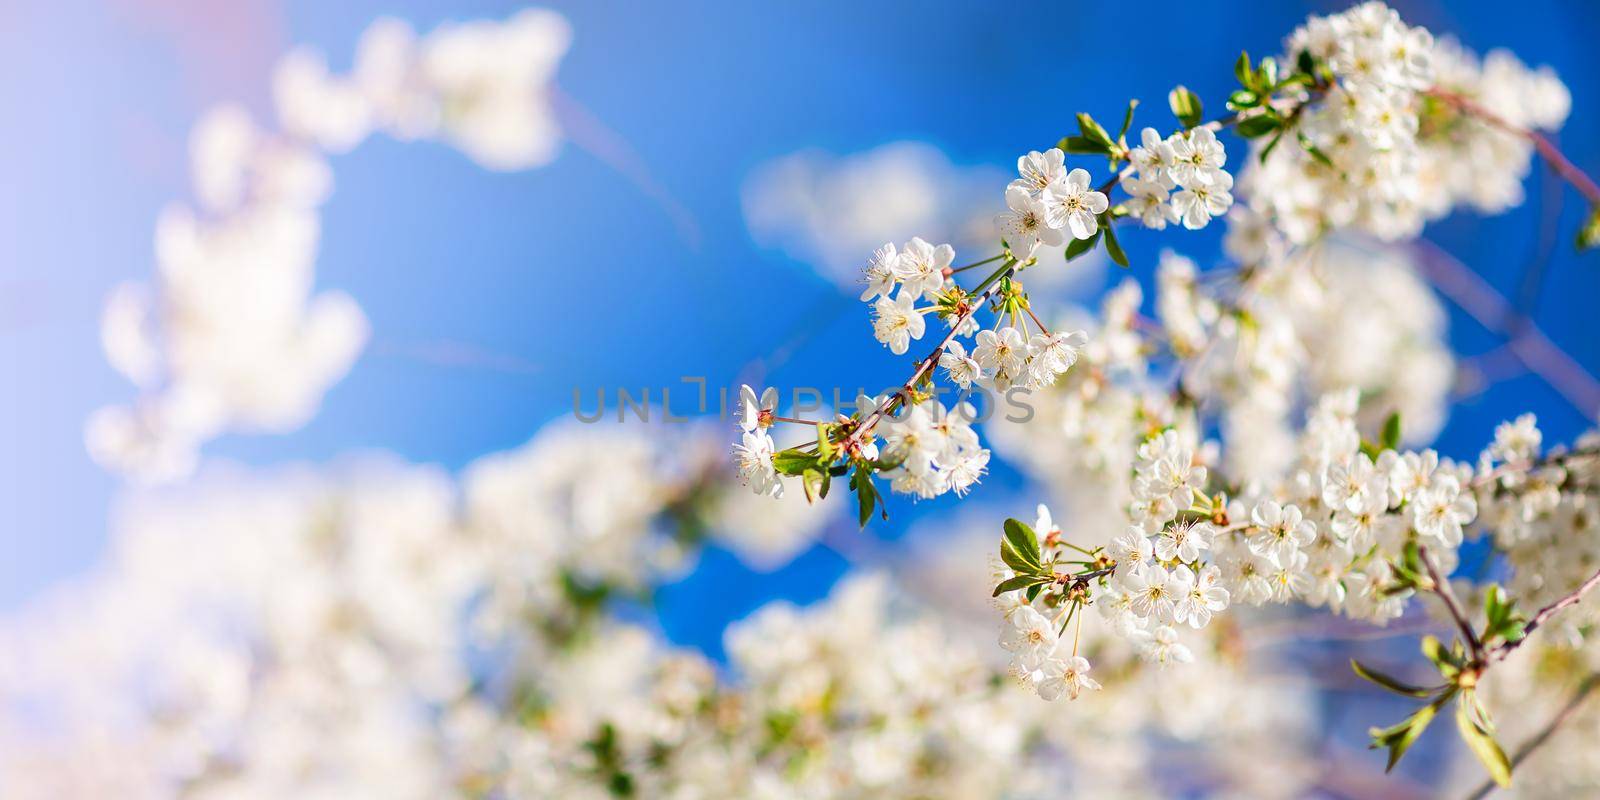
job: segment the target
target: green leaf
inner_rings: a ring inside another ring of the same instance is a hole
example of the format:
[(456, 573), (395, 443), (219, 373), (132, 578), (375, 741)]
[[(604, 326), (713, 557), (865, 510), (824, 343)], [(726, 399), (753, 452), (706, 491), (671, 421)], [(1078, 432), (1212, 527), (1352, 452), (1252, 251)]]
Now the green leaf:
[(1387, 729), (1374, 729), (1368, 733), (1374, 738), (1371, 747), (1388, 747), (1389, 756), (1385, 771), (1390, 772), (1407, 751), (1422, 734), (1437, 715), (1439, 705), (1437, 702), (1420, 708), (1400, 723)]
[(1120, 266), (1125, 268), (1129, 267), (1129, 261), (1117, 238), (1110, 219), (1102, 219), (1100, 228), (1104, 230), (1104, 236), (1108, 254), (1113, 261)]
[(816, 455), (802, 452), (797, 448), (790, 448), (774, 453), (773, 460), (775, 470), (781, 474), (790, 475), (801, 475), (807, 470), (818, 466), (818, 460)]
[(1138, 99), (1131, 99), (1126, 110), (1123, 122), (1118, 137), (1118, 143), (1125, 142), (1126, 135), (1131, 128), (1135, 110), (1139, 103)]
[(1248, 89), (1252, 87), (1253, 71), (1251, 67), (1251, 61), (1247, 51), (1241, 51), (1239, 56), (1234, 65), (1234, 75), (1241, 85)]
[(1331, 158), (1311, 141), (1304, 133), (1298, 133), (1297, 136), (1298, 141), (1302, 148), (1318, 162), (1330, 168), (1335, 168)]
[(804, 471), (801, 476), (803, 489), (809, 503), (826, 497), (831, 481), (831, 477), (829, 473), (820, 469), (812, 468)]
[(1260, 104), (1261, 99), (1255, 92), (1244, 89), (1231, 92), (1227, 102), (1227, 106), (1230, 110), (1237, 111), (1255, 107)]
[(1475, 725), (1484, 732), (1492, 736), (1495, 734), (1495, 727), (1488, 711), (1475, 691), (1471, 689), (1461, 691), (1460, 702), (1466, 710)]
[(1097, 231), (1087, 239), (1074, 239), (1068, 243), (1064, 253), (1065, 260), (1070, 261), (1092, 250), (1098, 242), (1101, 236), (1101, 230)]
[(997, 597), (1003, 593), (1033, 586), (1048, 582), (1049, 578), (1037, 575), (1018, 575), (1002, 582), (995, 587), (992, 597)]
[(1271, 132), (1278, 130), (1282, 124), (1281, 120), (1274, 115), (1264, 114), (1242, 120), (1237, 126), (1237, 133), (1246, 138), (1257, 138)]
[(1184, 128), (1192, 128), (1199, 124), (1203, 114), (1203, 106), (1196, 94), (1181, 85), (1174, 88), (1169, 94), (1169, 106)]
[(1576, 246), (1579, 252), (1590, 250), (1600, 245), (1600, 207), (1595, 207), (1588, 215), (1576, 238)]
[(1296, 57), (1296, 72), (1308, 75), (1315, 73), (1316, 65), (1315, 59), (1309, 50), (1300, 50)]
[(1027, 561), (1035, 566), (1035, 572), (1042, 563), (1042, 554), (1038, 538), (1030, 526), (1014, 518), (1008, 518), (1003, 525), (1005, 541), (1013, 546)]
[(832, 442), (830, 441), (829, 430), (827, 424), (818, 422), (816, 425), (818, 456), (819, 463), (826, 463), (832, 461), (835, 453)]
[(1287, 128), (1280, 128), (1277, 133), (1262, 150), (1259, 155), (1259, 159), (1260, 163), (1265, 164), (1268, 157), (1275, 149), (1287, 131)]
[(858, 467), (852, 478), (851, 483), (857, 494), (858, 502), (858, 514), (860, 527), (864, 529), (871, 517), (877, 502), (877, 491), (870, 474), (864, 467)]
[(1491, 735), (1482, 729), (1471, 719), (1466, 704), (1458, 704), (1456, 717), (1458, 729), (1463, 739), (1477, 758), (1485, 767), (1496, 784), (1503, 788), (1511, 785), (1512, 766), (1505, 753)]
[(1456, 660), (1451, 652), (1445, 649), (1445, 643), (1441, 642), (1435, 635), (1427, 635), (1422, 638), (1422, 657), (1437, 664), (1449, 664), (1454, 667), (1458, 667), (1462, 664), (1456, 664)]
[(1066, 152), (1072, 154), (1101, 155), (1110, 153), (1112, 149), (1108, 143), (1103, 143), (1080, 135), (1064, 137), (1058, 142), (1057, 147)]
[(1028, 587), (1025, 593), (1026, 602), (1032, 603), (1042, 591), (1044, 587), (1044, 584), (1040, 583)]
[(1269, 92), (1278, 82), (1278, 65), (1275, 58), (1269, 56), (1262, 59), (1257, 70), (1258, 81), (1257, 87)]
[(901, 466), (908, 456), (908, 452), (893, 452), (870, 462), (874, 469), (881, 471), (886, 471), (895, 469)]
[(1002, 539), (1000, 551), (1002, 561), (1007, 567), (1020, 574), (1033, 574), (1038, 572), (1042, 567), (1036, 563), (1032, 563), (1016, 550), (1014, 546), (1008, 541)]
[(1431, 635), (1423, 637), (1420, 648), (1425, 657), (1435, 666), (1446, 680), (1453, 682), (1460, 673), (1464, 663), (1462, 655), (1456, 648), (1446, 649), (1437, 637)]
[(1087, 113), (1081, 112), (1076, 115), (1082, 138), (1102, 144), (1108, 151), (1113, 147), (1114, 143), (1105, 129)]
[(1487, 620), (1483, 639), (1487, 641), (1498, 637), (1510, 642), (1520, 641), (1525, 635), (1526, 618), (1516, 610), (1515, 602), (1509, 599), (1498, 584), (1491, 584), (1485, 594), (1485, 615)]
[(1401, 417), (1399, 412), (1393, 412), (1387, 417), (1382, 429), (1379, 443), (1382, 449), (1389, 450), (1397, 450), (1401, 439)]
[(1503, 621), (1509, 613), (1510, 606), (1506, 601), (1504, 592), (1497, 582), (1489, 585), (1485, 591), (1484, 605), (1486, 618), (1491, 626)]
[(1394, 693), (1419, 698), (1426, 698), (1433, 694), (1434, 690), (1405, 683), (1386, 674), (1366, 666), (1353, 658), (1350, 663), (1353, 670), (1359, 677), (1374, 683)]

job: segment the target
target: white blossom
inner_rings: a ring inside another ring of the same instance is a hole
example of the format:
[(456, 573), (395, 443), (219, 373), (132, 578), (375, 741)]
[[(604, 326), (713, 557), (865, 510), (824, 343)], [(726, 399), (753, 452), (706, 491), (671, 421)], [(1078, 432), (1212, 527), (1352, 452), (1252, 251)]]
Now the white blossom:
[(1105, 212), (1109, 205), (1107, 197), (1101, 192), (1090, 189), (1088, 171), (1074, 168), (1064, 179), (1052, 183), (1045, 189), (1041, 199), (1045, 207), (1047, 225), (1053, 229), (1064, 230), (1075, 239), (1089, 239), (1098, 228), (1097, 215)]

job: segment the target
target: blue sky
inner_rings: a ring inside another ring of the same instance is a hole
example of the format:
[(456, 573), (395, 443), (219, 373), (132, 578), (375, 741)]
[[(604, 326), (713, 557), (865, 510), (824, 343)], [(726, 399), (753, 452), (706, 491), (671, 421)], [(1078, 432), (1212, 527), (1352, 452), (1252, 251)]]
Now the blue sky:
[[(765, 4), (550, 3), (572, 20), (576, 38), (557, 78), (561, 92), (626, 143), (638, 165), (631, 176), (573, 144), (549, 167), (521, 173), (488, 173), (448, 147), (374, 139), (334, 161), (337, 191), (325, 210), (318, 284), (354, 294), (373, 323), (372, 345), (309, 426), (289, 436), (222, 439), (208, 453), (259, 465), (324, 460), (349, 449), (378, 448), (455, 468), (482, 454), (514, 447), (569, 409), (573, 386), (664, 386), (694, 374), (727, 385), (807, 313), (827, 310), (812, 339), (769, 379), (775, 382), (880, 386), (903, 368), (871, 340), (860, 307), (832, 314), (846, 299), (808, 265), (754, 244), (741, 219), (739, 187), (756, 164), (807, 147), (849, 154), (903, 138), (931, 142), (958, 164), (1006, 168), (1020, 152), (1054, 143), (1079, 109), (1114, 118), (1131, 96), (1158, 110), (1170, 85), (1182, 82), (1219, 107), (1239, 48), (1267, 54), (1305, 14), (1337, 4), (1229, 2), (1122, 5), (886, 3)], [(89, 410), (131, 395), (99, 354), (97, 320), (103, 296), (116, 283), (152, 273), (151, 227), (163, 204), (187, 197), (185, 136), (201, 110), (218, 101), (242, 101), (264, 117), (271, 59), (291, 44), (314, 44), (342, 69), (360, 32), (376, 15), (395, 14), (425, 30), (446, 19), (507, 16), (516, 3), (375, 0), (208, 3), (201, 0), (69, 0), (10, 9), (0, 31), (0, 97), (8, 113), (0, 169), (11, 189), (0, 197), (0, 532), (0, 607), (13, 607), (58, 579), (84, 572), (101, 555), (117, 483), (88, 462), (80, 426)], [(1581, 0), (1527, 0), (1512, 13), (1491, 2), (1396, 2), (1409, 22), (1456, 35), (1474, 50), (1506, 45), (1530, 63), (1551, 63), (1571, 87), (1576, 107), (1561, 139), (1577, 163), (1600, 170), (1600, 113), (1584, 101), (1597, 93), (1599, 16)], [(771, 597), (816, 598), (845, 567), (820, 548), (775, 575), (754, 576), (722, 552), (708, 554), (699, 573), (663, 593), (664, 625), (673, 637), (714, 648), (719, 628)], [(1568, 195), (1536, 318), (1590, 372), (1600, 371), (1592, 308), (1600, 297), (1600, 258), (1572, 254), (1566, 242), (1582, 211)], [(1427, 233), (1512, 297), (1538, 242), (1539, 213), (1535, 202), (1490, 220), (1464, 214), (1432, 226)], [(1583, 419), (1537, 379), (1523, 375), (1455, 408), (1438, 445), (1447, 454), (1475, 453), (1499, 420), (1531, 409), (1552, 441), (1572, 438)], [(1147, 279), (1160, 246), (1175, 244), (1204, 264), (1217, 256), (1215, 230), (1177, 241), (1125, 236), (1136, 276)], [(1483, 353), (1498, 341), (1453, 308), (1450, 339), (1459, 353)], [(898, 527), (951, 506), (901, 504)], [(1001, 470), (985, 490), (1020, 497), (1014, 474)]]

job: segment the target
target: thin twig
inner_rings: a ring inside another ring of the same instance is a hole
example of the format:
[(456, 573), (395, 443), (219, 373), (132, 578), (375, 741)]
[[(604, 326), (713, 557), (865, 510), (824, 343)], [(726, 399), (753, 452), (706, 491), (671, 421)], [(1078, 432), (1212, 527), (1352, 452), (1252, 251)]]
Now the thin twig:
[(1017, 265), (1014, 260), (1008, 259), (978, 287), (983, 291), (975, 298), (969, 298), (967, 310), (951, 321), (950, 329), (928, 356), (920, 361), (912, 375), (892, 396), (882, 401), (853, 428), (841, 444), (848, 453), (852, 445), (860, 442), (859, 437), (870, 430), (885, 414), (893, 412), (909, 395), (918, 382), (936, 366), (947, 345), (957, 334), (965, 321), (984, 305), (992, 294), (1001, 284), (1004, 277), (1014, 272)]
[(1559, 219), (1563, 208), (1565, 195), (1560, 182), (1540, 172), (1539, 178), (1538, 209), (1540, 220), (1539, 234), (1533, 246), (1532, 253), (1524, 268), (1516, 302), (1516, 312), (1523, 321), (1531, 320), (1536, 314), (1559, 233)]
[(1496, 647), (1489, 655), (1490, 663), (1502, 661), (1529, 639), (1532, 633), (1549, 620), (1554, 614), (1580, 601), (1584, 594), (1600, 584), (1600, 571), (1597, 571), (1570, 593), (1542, 608), (1528, 621), (1523, 630), (1523, 636), (1515, 641), (1508, 641)]
[(1562, 178), (1572, 185), (1593, 205), (1600, 206), (1600, 185), (1572, 163), (1550, 139), (1539, 132), (1516, 125), (1461, 94), (1443, 89), (1436, 88), (1428, 91), (1429, 95), (1498, 129), (1530, 141), (1538, 152)]
[(1425, 277), (1444, 295), (1488, 330), (1506, 337), (1506, 346), (1517, 359), (1565, 399), (1588, 420), (1600, 419), (1600, 382), (1570, 355), (1559, 347), (1535, 324), (1522, 318), (1510, 303), (1474, 271), (1448, 252), (1428, 240), (1418, 240), (1418, 265)]
[(1433, 590), (1442, 600), (1469, 645), (1475, 662), (1482, 662), (1484, 656), (1483, 645), (1463, 611), (1448, 580), (1443, 577), (1426, 546), (1420, 546), (1419, 556), (1434, 584)]

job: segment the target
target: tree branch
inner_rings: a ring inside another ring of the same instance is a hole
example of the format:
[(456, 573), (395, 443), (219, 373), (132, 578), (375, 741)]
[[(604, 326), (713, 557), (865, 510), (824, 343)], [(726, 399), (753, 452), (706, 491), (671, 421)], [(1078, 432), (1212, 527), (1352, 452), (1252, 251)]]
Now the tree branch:
[(1600, 571), (1597, 571), (1570, 593), (1542, 608), (1531, 618), (1524, 628), (1523, 637), (1513, 642), (1505, 642), (1494, 649), (1489, 655), (1489, 663), (1502, 661), (1525, 642), (1540, 627), (1558, 612), (1580, 601), (1583, 595), (1600, 584)]
[(1458, 93), (1443, 89), (1435, 88), (1428, 91), (1428, 95), (1507, 133), (1529, 140), (1544, 160), (1565, 180), (1584, 196), (1592, 205), (1600, 206), (1600, 186), (1584, 172), (1573, 164), (1548, 137), (1536, 131), (1517, 126), (1472, 100)]
[(1474, 661), (1482, 663), (1484, 656), (1483, 645), (1463, 611), (1448, 580), (1442, 576), (1433, 558), (1425, 546), (1419, 548), (1419, 556), (1434, 584), (1433, 591), (1441, 598), (1471, 649)]
[(1574, 359), (1551, 340), (1537, 325), (1519, 315), (1509, 302), (1475, 272), (1451, 254), (1428, 240), (1417, 240), (1418, 264), (1425, 278), (1450, 300), (1490, 331), (1506, 337), (1506, 345), (1513, 356), (1565, 399), (1584, 417), (1591, 420), (1600, 419), (1600, 383)]

